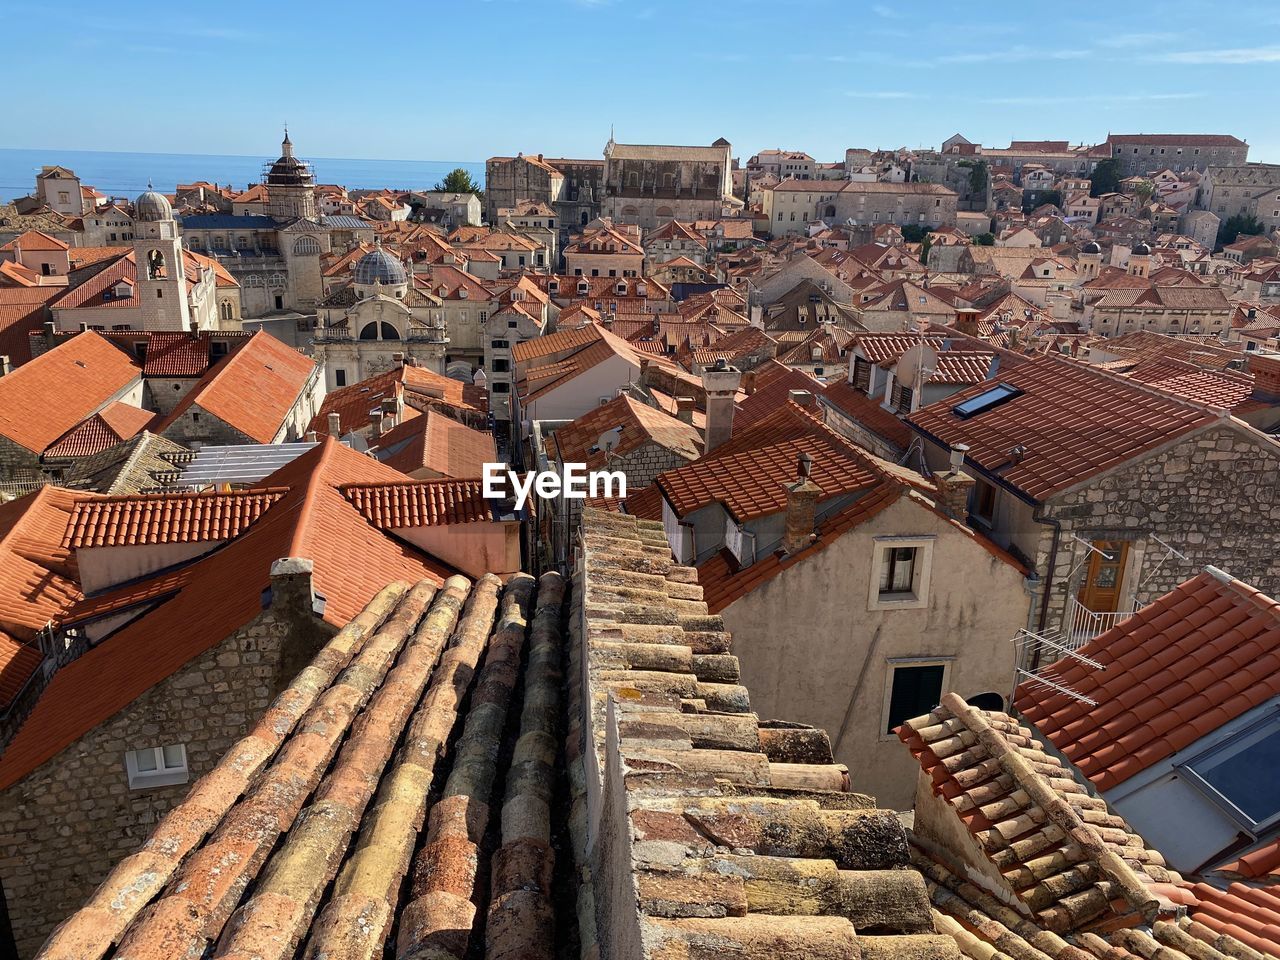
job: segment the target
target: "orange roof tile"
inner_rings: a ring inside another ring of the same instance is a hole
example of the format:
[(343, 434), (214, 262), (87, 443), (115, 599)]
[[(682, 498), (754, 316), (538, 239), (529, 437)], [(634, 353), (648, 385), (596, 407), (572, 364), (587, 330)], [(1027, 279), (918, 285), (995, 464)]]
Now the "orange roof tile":
[(0, 250), (9, 251), (20, 249), (26, 251), (66, 251), (70, 249), (68, 244), (48, 234), (35, 230), (28, 230), (19, 236), (0, 247)]
[[(923, 408), (906, 418), (917, 431), (947, 447), (964, 442), (970, 449), (966, 459), (994, 481), (1031, 501), (1041, 501), (1165, 442), (1223, 418), (1226, 413), (1201, 407), (1074, 361), (1045, 356), (1002, 371), (997, 381), (1022, 391), (1010, 400), (962, 419), (955, 411), (957, 406), (998, 386), (996, 380), (978, 384)], [(1019, 445), (1026, 451), (1019, 459), (1010, 454)]]
[(284, 487), (231, 492), (211, 492), (121, 496), (90, 500), (77, 505), (67, 533), (67, 545), (74, 548), (227, 540), (239, 535), (288, 492)]
[(39, 648), (32, 644), (21, 642), (0, 631), (0, 711), (7, 709), (18, 695), (45, 658)]
[(151, 596), (168, 598), (116, 630), (84, 654), (56, 672), (34, 708), (0, 757), (0, 790), (11, 785), (195, 657), (208, 650), (261, 612), (261, 593), (270, 585), (270, 565), (281, 557), (305, 557), (314, 561), (314, 589), (325, 597), (324, 620), (335, 625), (345, 624), (387, 583), (397, 579), (442, 581), (453, 571), (435, 559), (375, 528), (343, 496), (342, 487), (395, 480), (400, 474), (329, 439), (266, 478), (263, 486), (289, 489), (275, 506), (228, 544), (187, 565), (118, 588), (103, 595), (94, 606), (78, 608), (77, 613), (119, 609)]
[[(1280, 603), (1239, 581), (1207, 571), (1187, 581), (1079, 649), (1079, 654), (1103, 665), (1097, 670), (1074, 659), (1055, 662), (1042, 675), (1098, 703), (1096, 707), (1029, 681), (1018, 686), (1014, 706), (1102, 791), (1108, 790), (1175, 753), (1238, 716), (1280, 694)], [(1159, 703), (1160, 711), (1154, 715), (1142, 705)]]
[[(624, 394), (587, 412), (576, 420), (557, 428), (549, 439), (548, 446), (555, 451), (560, 462), (586, 463), (588, 469), (598, 469), (604, 466), (609, 457), (625, 455), (651, 441), (687, 460), (696, 459), (700, 454), (702, 441), (700, 432), (677, 418)], [(620, 432), (609, 452), (596, 448), (601, 434), (620, 427)]]
[(483, 482), (478, 479), (444, 479), (438, 480), (352, 484), (344, 487), (342, 493), (366, 519), (381, 529), (458, 524), (493, 520), (493, 511), (489, 501), (483, 495)]
[(140, 378), (140, 369), (130, 357), (93, 331), (85, 331), (0, 378), (0, 434), (35, 453), (41, 453), (74, 426), (100, 409)]
[(74, 555), (64, 544), (64, 537), (73, 511), (78, 503), (92, 501), (97, 495), (48, 486), (26, 496), (0, 505), (0, 632), (27, 643), (51, 620), (56, 620), (80, 598), (81, 594)]
[(452, 478), (473, 478), (483, 476), (485, 463), (497, 462), (496, 444), (491, 434), (470, 428), (440, 412), (428, 410), (426, 414), (408, 419), (379, 438), (371, 452), (383, 463), (408, 475), (424, 468), (442, 476)]
[(316, 369), (315, 362), (269, 334), (259, 331), (235, 352), (211, 368), (154, 431), (161, 434), (180, 419), (192, 406), (196, 406), (259, 443), (272, 443)]
[(45, 450), (44, 456), (51, 458), (89, 456), (107, 449), (138, 434), (157, 418), (155, 413), (122, 403), (112, 402), (73, 428), (61, 438)]
[(874, 434), (905, 451), (911, 442), (912, 432), (898, 416), (882, 407), (879, 401), (867, 395), (845, 379), (827, 386), (822, 395), (824, 400)]
[(30, 334), (41, 330), (43, 322), (49, 317), (48, 303), (63, 292), (63, 288), (55, 287), (32, 286), (28, 287), (0, 287), (0, 355), (8, 356), (13, 367), (21, 366), (31, 360)]

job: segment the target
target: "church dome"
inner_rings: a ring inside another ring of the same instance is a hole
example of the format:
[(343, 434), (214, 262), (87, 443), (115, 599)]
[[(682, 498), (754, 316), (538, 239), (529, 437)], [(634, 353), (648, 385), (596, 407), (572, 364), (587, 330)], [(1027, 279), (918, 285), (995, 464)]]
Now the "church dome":
[(281, 186), (309, 186), (314, 182), (309, 166), (294, 155), (291, 141), (286, 133), (282, 145), (282, 154), (268, 169), (267, 184)]
[(1150, 246), (1144, 241), (1140, 241), (1132, 248), (1132, 255), (1141, 256), (1149, 256), (1152, 251)]
[(376, 282), (385, 286), (402, 285), (407, 284), (407, 277), (403, 265), (394, 257), (383, 250), (380, 243), (376, 249), (366, 254), (357, 261), (354, 268), (354, 279), (356, 284), (367, 286), (372, 285)]
[(1095, 240), (1089, 240), (1081, 249), (1082, 254), (1099, 254), (1102, 252), (1100, 244)]
[(152, 222), (169, 220), (173, 219), (173, 211), (170, 203), (165, 196), (151, 189), (149, 183), (148, 189), (138, 197), (135, 203), (134, 220), (138, 222)]

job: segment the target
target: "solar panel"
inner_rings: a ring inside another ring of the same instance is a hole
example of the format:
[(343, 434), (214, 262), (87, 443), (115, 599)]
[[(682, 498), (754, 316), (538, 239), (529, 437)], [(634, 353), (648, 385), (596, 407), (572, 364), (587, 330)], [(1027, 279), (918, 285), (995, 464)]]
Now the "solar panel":
[(304, 443), (219, 446), (207, 446), (200, 449), (185, 467), (173, 486), (201, 488), (223, 484), (251, 484), (259, 482), (317, 445)]
[(1020, 389), (1007, 384), (1001, 383), (956, 405), (952, 409), (954, 414), (961, 419), (966, 419), (993, 408), (1019, 396), (1024, 392)]

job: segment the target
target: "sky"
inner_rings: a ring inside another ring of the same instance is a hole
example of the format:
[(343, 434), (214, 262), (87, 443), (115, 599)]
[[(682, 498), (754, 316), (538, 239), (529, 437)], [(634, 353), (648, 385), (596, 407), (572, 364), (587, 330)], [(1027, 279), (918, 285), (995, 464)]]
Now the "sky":
[(1005, 146), (1011, 138), (1098, 143), (1110, 132), (1234, 133), (1251, 143), (1250, 159), (1280, 162), (1280, 127), (1274, 107), (1280, 71), (1280, 4), (1272, 0), (1165, 0), (1155, 3), (1077, 1), (1045, 7), (1003, 0), (962, 3), (955, 0), (492, 0), (309, 0), (223, 0), (205, 5), (101, 0), (0, 0), (12, 35), (50, 40), (6, 45), (2, 75), (12, 108), (0, 134), (0, 147), (259, 155), (273, 154), (286, 121), (299, 154), (312, 157), (467, 160), (518, 152), (598, 158), (612, 127), (619, 142), (699, 144), (726, 136), (741, 159), (772, 146), (804, 150), (822, 161), (842, 160), (845, 147), (937, 146), (955, 131), (986, 145)]

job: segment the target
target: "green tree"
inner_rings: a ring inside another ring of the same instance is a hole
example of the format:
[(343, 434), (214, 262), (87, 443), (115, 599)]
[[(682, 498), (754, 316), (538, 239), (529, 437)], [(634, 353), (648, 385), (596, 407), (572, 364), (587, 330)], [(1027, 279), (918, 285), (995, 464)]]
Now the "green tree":
[(915, 224), (906, 224), (901, 227), (904, 242), (909, 243), (919, 243), (923, 242), (928, 232), (926, 228)]
[(921, 248), (920, 259), (921, 263), (927, 266), (929, 254), (932, 244), (931, 233), (926, 233), (921, 243)]
[(974, 236), (973, 241), (976, 245), (989, 246), (994, 246), (995, 242), (995, 237), (993, 233), (989, 232)]
[(1120, 182), (1120, 176), (1119, 165), (1116, 159), (1109, 158), (1098, 163), (1091, 175), (1090, 195), (1096, 197), (1106, 193), (1118, 192)]
[(470, 174), (465, 168), (459, 167), (449, 172), (441, 181), (437, 182), (433, 189), (437, 192), (458, 193), (472, 193), (483, 199), (484, 194), (479, 185), (475, 183)]
[(1265, 227), (1256, 217), (1244, 214), (1235, 214), (1221, 224), (1217, 238), (1219, 247), (1234, 243), (1240, 235), (1261, 235), (1265, 233)]
[(1140, 206), (1145, 207), (1155, 192), (1155, 186), (1153, 182), (1149, 180), (1143, 180), (1135, 187), (1135, 196)]
[(1041, 191), (1037, 194), (1034, 192), (1024, 200), (1023, 207), (1024, 212), (1028, 213), (1041, 205), (1050, 204), (1061, 207), (1062, 199), (1061, 192), (1057, 190)]

